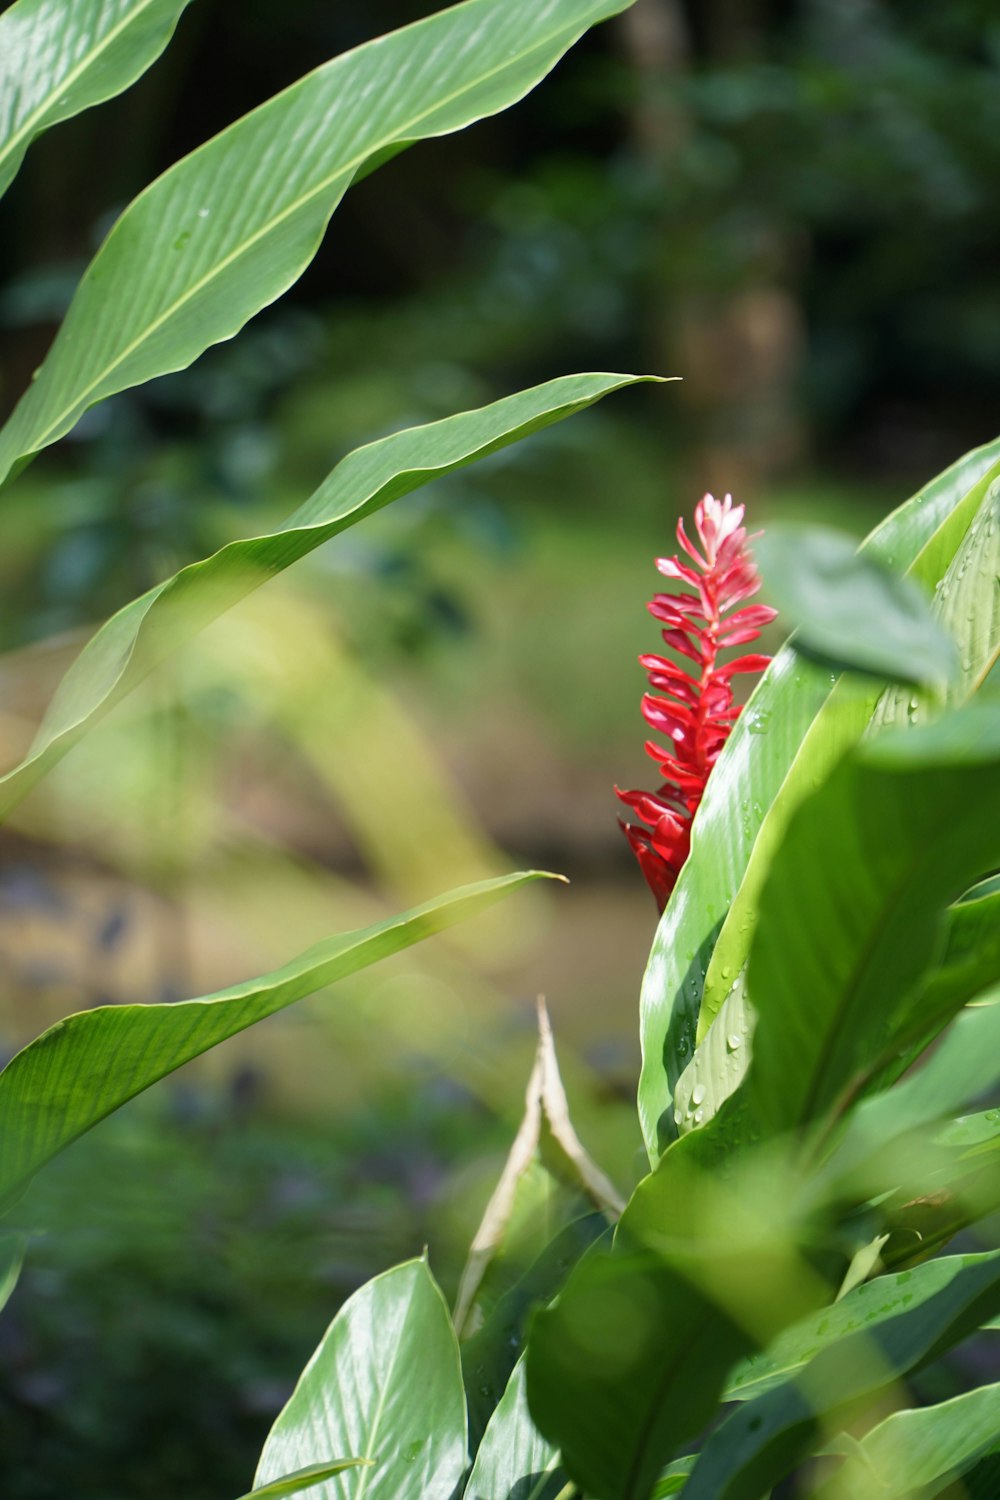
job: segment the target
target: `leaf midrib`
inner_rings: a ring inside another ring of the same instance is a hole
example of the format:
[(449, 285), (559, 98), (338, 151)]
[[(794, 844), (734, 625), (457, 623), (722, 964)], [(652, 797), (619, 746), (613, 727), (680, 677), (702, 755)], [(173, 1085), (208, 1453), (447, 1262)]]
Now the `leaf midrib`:
[[(534, 52), (546, 48), (563, 34), (572, 33), (575, 24), (564, 23), (523, 51), (477, 76), (472, 82), (435, 101), (432, 106), (414, 115), (394, 133), (371, 145), (321, 181), (313, 190), (304, 194), (236, 247), (155, 319), (65, 407), (33, 440), (40, 447), (46, 445), (60, 426), (124, 363), (188, 303), (258, 243), (331, 187), (340, 177), (349, 177), (372, 156), (407, 137), (407, 132), (431, 116), (505, 71), (516, 68)], [(257, 109), (266, 109), (272, 101), (268, 101)], [(375, 46), (381, 38), (363, 45)], [(238, 121), (230, 128), (234, 129), (242, 122)], [(251, 118), (256, 110), (243, 119)]]
[(154, 4), (157, 0), (139, 0), (138, 4), (106, 33), (102, 41), (65, 75), (57, 88), (51, 88), (42, 103), (29, 114), (0, 151), (0, 169), (14, 156), (19, 145), (27, 136), (27, 143), (30, 144), (31, 133), (37, 123), (45, 114), (58, 94), (71, 90), (115, 40), (125, 32), (131, 24)]

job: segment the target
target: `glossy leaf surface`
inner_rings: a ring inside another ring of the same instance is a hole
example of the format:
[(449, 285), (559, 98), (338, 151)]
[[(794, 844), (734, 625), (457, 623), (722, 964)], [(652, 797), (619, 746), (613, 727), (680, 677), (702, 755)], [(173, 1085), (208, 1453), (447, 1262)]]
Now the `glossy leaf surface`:
[(18, 0), (0, 16), (0, 195), (5, 192), (32, 140), (48, 128), (124, 90), (160, 55), (170, 38), (179, 17), (191, 0)]
[(159, 177), (122, 214), (84, 275), (52, 349), (0, 435), (0, 481), (22, 460), (66, 434), (89, 407), (110, 395), (189, 364), (211, 345), (234, 336), (248, 320), (292, 285), (317, 252), (331, 214), (358, 172), (417, 139), (448, 134), (513, 104), (531, 90), (588, 27), (625, 8), (631, 0), (468, 0), (333, 59), (234, 124)]
[(371, 1465), (371, 1460), (347, 1459), (325, 1463), (313, 1464), (271, 1481), (241, 1497), (240, 1500), (278, 1500), (310, 1491), (322, 1481), (338, 1476), (350, 1469)]
[(773, 861), (760, 899), (760, 921), (749, 956), (748, 987), (759, 1016), (748, 1080), (756, 1117), (776, 1132), (794, 1128), (824, 1115), (852, 1083), (881, 1057), (908, 1000), (934, 962), (942, 935), (946, 909), (977, 877), (1000, 862), (1000, 704), (975, 703), (927, 727), (882, 736), (847, 757), (823, 786), (796, 810)]
[(527, 1402), (525, 1367), (523, 1357), (515, 1367), (507, 1387), (485, 1431), (465, 1491), (465, 1500), (554, 1500), (565, 1483), (556, 1449), (541, 1436), (532, 1419)]
[(16, 1286), (22, 1266), (25, 1252), (25, 1241), (21, 1235), (1, 1235), (0, 1240), (0, 1311), (6, 1305)]
[(353, 1295), (338, 1313), (266, 1440), (254, 1484), (261, 1486), (340, 1450), (371, 1460), (373, 1466), (352, 1469), (309, 1491), (319, 1500), (452, 1500), (466, 1465), (466, 1417), (457, 1343), (446, 1304), (424, 1260), (413, 1260), (376, 1277)]
[[(734, 956), (721, 965), (718, 1008), (741, 967), (751, 925), (747, 902), (736, 900), (756, 841), (773, 803), (792, 775), (801, 782), (801, 796), (815, 784), (816, 770), (799, 770), (806, 737), (832, 692), (831, 674), (797, 659), (787, 647), (775, 659), (734, 728), (711, 777), (693, 829), (691, 853), (658, 928), (642, 988), (641, 1017), (643, 1064), (639, 1093), (640, 1119), (651, 1161), (674, 1135), (671, 1095), (693, 1052), (703, 988), (714, 946), (726, 916), (734, 941)], [(924, 569), (936, 579), (943, 574), (983, 498), (975, 489), (1000, 455), (999, 440), (962, 458), (882, 523), (865, 544), (898, 571), (906, 571), (920, 555)], [(862, 733), (874, 703), (853, 712), (846, 734), (828, 721), (810, 737), (809, 748), (827, 769), (842, 750)]]
[[(14, 1196), (41, 1166), (118, 1107), (178, 1067), (244, 1029), (332, 983), (479, 912), (536, 877), (533, 873), (512, 875), (467, 886), (384, 922), (321, 942), (279, 970), (199, 999), (168, 1004), (102, 1006), (71, 1016), (52, 1027), (19, 1052), (0, 1073), (0, 1204)], [(335, 1445), (318, 1457), (353, 1451)]]
[(475, 410), (395, 434), (354, 451), (340, 462), (320, 488), (275, 532), (231, 542), (209, 558), (189, 565), (121, 610), (98, 631), (62, 680), (27, 758), (0, 779), (0, 815), (5, 813), (112, 705), (126, 695), (159, 662), (254, 589), (348, 527), (427, 482), (470, 463), (586, 407), (605, 394), (632, 383), (635, 377), (599, 374), (560, 378)]
[[(718, 938), (707, 973), (698, 1033), (701, 1038), (729, 989), (730, 977), (744, 966), (758, 913), (759, 894), (775, 850), (781, 843), (792, 812), (831, 770), (842, 753), (871, 729), (916, 722), (920, 712), (926, 713), (910, 689), (891, 688), (880, 694), (878, 683), (843, 676), (806, 734), (777, 796), (765, 817), (742, 882)], [(933, 598), (932, 609), (959, 648), (960, 667), (948, 690), (948, 702), (959, 703), (968, 696), (992, 651), (979, 622), (992, 616), (992, 601), (985, 592), (993, 586), (981, 559), (969, 567), (970, 539), (997, 509), (1000, 465), (990, 464), (929, 533), (922, 547), (907, 563), (908, 576)], [(890, 517), (864, 546), (894, 565), (908, 560), (888, 551), (894, 517)], [(926, 498), (918, 508), (928, 520), (938, 512), (933, 501)], [(998, 444), (984, 451), (995, 456)]]

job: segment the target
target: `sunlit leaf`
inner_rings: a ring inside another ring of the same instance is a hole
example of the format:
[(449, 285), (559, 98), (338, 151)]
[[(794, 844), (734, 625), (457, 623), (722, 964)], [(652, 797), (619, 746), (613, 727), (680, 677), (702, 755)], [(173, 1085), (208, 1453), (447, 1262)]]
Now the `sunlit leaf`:
[(814, 1450), (825, 1423), (836, 1420), (839, 1413), (877, 1395), (892, 1383), (955, 1346), (1000, 1307), (1000, 1256), (985, 1256), (960, 1271), (933, 1297), (868, 1330), (855, 1331), (822, 1351), (792, 1380), (741, 1406), (709, 1436), (684, 1491), (685, 1500), (757, 1500)]
[(260, 585), (348, 527), (427, 482), (470, 463), (586, 407), (605, 394), (633, 383), (635, 376), (577, 375), (554, 380), (479, 409), (395, 434), (354, 451), (341, 461), (319, 488), (277, 531), (229, 543), (208, 559), (189, 565), (119, 611), (98, 631), (62, 680), (27, 758), (0, 779), (0, 814), (4, 814), (89, 727), (136, 685), (158, 663)]
[[(643, 983), (641, 1016), (643, 1065), (639, 1094), (640, 1119), (651, 1160), (674, 1135), (672, 1093), (694, 1050), (702, 993), (715, 947), (717, 977), (715, 1009), (702, 1020), (702, 1035), (730, 989), (745, 959), (759, 887), (771, 853), (780, 842), (788, 812), (863, 732), (875, 705), (874, 695), (838, 692), (837, 706), (821, 714), (835, 690), (830, 673), (802, 660), (787, 646), (775, 659), (735, 727), (711, 776), (693, 828), (691, 853), (659, 926)], [(864, 544), (899, 572), (909, 571), (929, 588), (943, 575), (982, 502), (991, 469), (1000, 454), (1000, 439), (965, 456), (883, 522)], [(727, 936), (732, 952), (722, 951)]]
[(507, 1387), (485, 1431), (464, 1494), (466, 1500), (555, 1500), (565, 1484), (557, 1450), (541, 1436), (532, 1419), (527, 1402), (525, 1369), (523, 1357), (515, 1367)]
[(84, 275), (54, 344), (0, 436), (0, 481), (22, 460), (66, 434), (90, 406), (112, 394), (189, 364), (211, 345), (234, 336), (249, 319), (290, 287), (314, 257), (331, 215), (356, 175), (416, 139), (448, 134), (509, 106), (529, 92), (588, 27), (627, 7), (631, 0), (469, 0), (361, 46), (321, 66), (222, 132), (154, 181), (122, 214)]
[(255, 1478), (258, 1488), (340, 1450), (372, 1461), (373, 1467), (354, 1468), (309, 1491), (316, 1500), (451, 1500), (466, 1467), (466, 1416), (457, 1342), (447, 1307), (424, 1259), (408, 1262), (374, 1278), (355, 1293), (338, 1313), (267, 1438)]
[(332, 1478), (352, 1468), (371, 1466), (371, 1460), (353, 1458), (325, 1463), (312, 1464), (265, 1484), (242, 1496), (239, 1500), (279, 1500), (283, 1497), (294, 1496), (312, 1489), (324, 1480)]
[(0, 16), (0, 194), (7, 190), (32, 140), (48, 128), (126, 89), (163, 51), (188, 0), (18, 0)]
[[(399, 916), (321, 942), (279, 970), (199, 999), (170, 1004), (101, 1006), (63, 1019), (20, 1051), (0, 1073), (0, 1204), (12, 1198), (41, 1166), (118, 1107), (172, 1071), (231, 1036), (336, 981), (474, 915), (538, 876), (534, 872), (507, 876), (464, 887)], [(335, 1445), (323, 1454), (357, 1451)]]

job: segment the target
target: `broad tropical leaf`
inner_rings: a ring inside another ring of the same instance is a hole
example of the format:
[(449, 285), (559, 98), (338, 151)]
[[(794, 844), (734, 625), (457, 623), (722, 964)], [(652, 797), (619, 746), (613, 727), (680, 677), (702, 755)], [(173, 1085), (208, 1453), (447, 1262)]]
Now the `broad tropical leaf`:
[(912, 579), (893, 571), (876, 553), (859, 551), (851, 536), (816, 526), (786, 524), (770, 527), (757, 544), (756, 557), (769, 595), (777, 606), (786, 629), (796, 629), (795, 649), (819, 655), (834, 666), (852, 668), (894, 681), (945, 689), (957, 667), (955, 644), (932, 614), (926, 596)]
[(569, 1273), (585, 1253), (610, 1233), (604, 1214), (594, 1213), (579, 1218), (558, 1233), (525, 1276), (508, 1292), (502, 1296), (481, 1327), (461, 1344), (462, 1362), (468, 1402), (471, 1446), (475, 1449), (507, 1385), (524, 1346), (526, 1323), (535, 1308), (552, 1300), (561, 1289)]
[(779, 1133), (821, 1118), (885, 1056), (887, 1043), (903, 1025), (920, 1027), (907, 1004), (934, 963), (948, 906), (984, 872), (1000, 863), (1000, 703), (976, 702), (927, 727), (883, 735), (848, 756), (824, 784), (795, 811), (772, 862), (760, 900), (760, 918), (749, 956), (748, 987), (758, 1013), (752, 1063), (747, 1078), (756, 1118)]
[(351, 1469), (309, 1492), (320, 1500), (451, 1500), (466, 1467), (466, 1416), (457, 1342), (443, 1297), (424, 1259), (408, 1262), (372, 1279), (349, 1299), (337, 1315), (268, 1436), (254, 1481), (258, 1488), (336, 1452), (352, 1452), (375, 1466)]
[(252, 112), (157, 178), (121, 215), (85, 274), (52, 348), (0, 437), (0, 482), (21, 461), (66, 434), (90, 406), (116, 392), (188, 365), (211, 345), (234, 336), (247, 321), (291, 286), (316, 254), (330, 216), (357, 174), (416, 139), (448, 134), (511, 105), (530, 91), (590, 26), (627, 7), (631, 0), (467, 0), (333, 59)]
[[(1000, 1003), (970, 1007), (952, 1023), (938, 1046), (922, 1065), (888, 1090), (862, 1101), (850, 1112), (831, 1154), (812, 1179), (808, 1189), (818, 1203), (867, 1195), (884, 1189), (885, 1178), (878, 1163), (886, 1157), (897, 1161), (898, 1145), (913, 1134), (918, 1155), (931, 1127), (939, 1126), (994, 1087), (1000, 1075)], [(959, 1144), (953, 1133), (952, 1144)]]
[[(69, 1017), (47, 1030), (16, 1055), (0, 1073), (0, 1205), (16, 1195), (41, 1166), (114, 1110), (175, 1069), (251, 1025), (338, 980), (472, 916), (537, 876), (529, 872), (473, 884), (365, 929), (327, 939), (277, 971), (202, 998), (171, 1004), (102, 1006)], [(358, 1451), (334, 1445), (321, 1456)]]
[(752, 1341), (714, 1301), (656, 1256), (619, 1254), (589, 1256), (580, 1263), (554, 1306), (535, 1315), (526, 1356), (530, 1411), (546, 1439), (561, 1449), (565, 1471), (584, 1493), (602, 1500), (647, 1500), (662, 1470), (683, 1443), (698, 1433), (714, 1412), (728, 1369), (748, 1350)]
[(465, 1491), (465, 1500), (554, 1500), (565, 1484), (557, 1450), (541, 1436), (531, 1417), (527, 1401), (524, 1358), (515, 1367), (507, 1387), (485, 1431)]
[(0, 16), (0, 195), (5, 192), (32, 140), (44, 130), (126, 89), (159, 56), (169, 41), (179, 17), (191, 0), (19, 0)]
[(912, 1500), (914, 1494), (928, 1500), (997, 1446), (1000, 1435), (1000, 1383), (977, 1388), (930, 1407), (896, 1412), (870, 1430), (859, 1442), (845, 1443), (846, 1461), (832, 1480), (818, 1491), (815, 1500)]
[(963, 1001), (969, 1001), (1000, 980), (1000, 879), (994, 877), (981, 883), (951, 907), (946, 915), (944, 940), (941, 955), (925, 982), (917, 1003), (921, 1016), (931, 1018), (954, 1011)]
[[(795, 805), (863, 732), (876, 703), (874, 696), (835, 688), (830, 673), (797, 658), (793, 648), (785, 647), (775, 659), (734, 728), (711, 777), (692, 831), (691, 853), (656, 934), (642, 988), (641, 1017), (643, 1064), (639, 1093), (640, 1119), (651, 1161), (676, 1133), (672, 1110), (672, 1093), (694, 1050), (699, 1010), (714, 948), (717, 979), (715, 1007), (702, 1021), (702, 1035), (729, 991), (744, 961), (756, 898), (771, 851), (778, 845), (787, 817), (781, 804)], [(1000, 455), (1000, 439), (959, 460), (882, 523), (864, 545), (897, 571), (910, 571), (928, 590), (943, 575), (982, 502), (991, 469)], [(838, 702), (823, 711), (834, 690)]]
[(952, 1348), (1000, 1308), (1000, 1255), (990, 1255), (959, 1271), (935, 1296), (868, 1331), (856, 1331), (821, 1351), (795, 1378), (738, 1408), (708, 1439), (684, 1491), (684, 1500), (757, 1500), (813, 1450), (824, 1423), (861, 1400), (873, 1397), (900, 1378)]
[(936, 1295), (970, 1267), (998, 1260), (997, 1252), (939, 1257), (910, 1270), (881, 1276), (858, 1287), (842, 1299), (794, 1324), (778, 1336), (766, 1350), (751, 1356), (732, 1371), (723, 1397), (724, 1401), (754, 1399), (789, 1380), (822, 1351), (857, 1331), (868, 1331), (906, 1311), (917, 1308)]
[(346, 1459), (325, 1463), (313, 1464), (265, 1484), (242, 1496), (239, 1500), (281, 1500), (285, 1497), (294, 1496), (312, 1489), (323, 1481), (337, 1476), (353, 1468), (371, 1466), (373, 1461), (362, 1459)]
[(60, 685), (27, 758), (0, 779), (0, 816), (4, 814), (72, 745), (82, 733), (131, 690), (161, 660), (261, 584), (348, 527), (427, 482), (470, 463), (592, 404), (604, 394), (632, 383), (636, 377), (600, 374), (572, 376), (554, 380), (482, 408), (394, 434), (345, 456), (317, 491), (275, 532), (232, 542), (209, 558), (189, 565), (117, 612), (91, 640)]

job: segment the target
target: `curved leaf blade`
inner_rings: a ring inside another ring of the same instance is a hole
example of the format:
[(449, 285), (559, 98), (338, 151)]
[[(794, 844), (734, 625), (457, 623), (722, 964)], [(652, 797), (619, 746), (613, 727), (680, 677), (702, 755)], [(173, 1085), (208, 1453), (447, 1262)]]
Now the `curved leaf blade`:
[(260, 585), (348, 527), (431, 480), (463, 467), (586, 407), (604, 395), (645, 378), (613, 374), (587, 374), (557, 379), (478, 409), (393, 434), (345, 456), (310, 499), (275, 532), (231, 542), (210, 557), (187, 567), (124, 607), (96, 633), (60, 684), (28, 756), (0, 779), (1, 818), (74, 743), (158, 663)]
[(947, 906), (985, 870), (1000, 862), (1000, 705), (982, 701), (963, 708), (932, 725), (882, 736), (847, 756), (830, 778), (796, 810), (770, 868), (760, 901), (760, 919), (749, 954), (748, 987), (759, 1015), (748, 1079), (756, 1117), (774, 1131), (793, 1129), (823, 1116), (883, 1055), (901, 1020), (904, 1006), (934, 963)]
[[(797, 660), (792, 647), (785, 647), (774, 660), (733, 730), (710, 779), (692, 831), (692, 850), (658, 928), (643, 983), (641, 1001), (642, 1071), (638, 1101), (641, 1124), (651, 1162), (674, 1136), (672, 1093), (693, 1053), (703, 990), (720, 933), (731, 936), (734, 952), (718, 964), (717, 1011), (742, 965), (759, 877), (747, 897), (741, 889), (757, 843), (793, 775), (804, 792), (812, 787), (816, 771), (805, 763), (814, 752), (827, 770), (847, 746), (860, 736), (875, 704), (846, 694), (849, 723), (842, 728), (835, 718), (817, 719), (833, 690), (832, 676), (811, 663)], [(900, 571), (908, 571), (918, 558), (932, 585), (942, 575), (981, 502), (988, 473), (1000, 457), (999, 439), (964, 456), (886, 519), (863, 545)]]
[(824, 1422), (856, 1402), (873, 1397), (900, 1378), (955, 1346), (1000, 1307), (1000, 1252), (964, 1269), (932, 1298), (868, 1331), (856, 1331), (819, 1353), (796, 1378), (741, 1406), (709, 1436), (684, 1491), (685, 1500), (756, 1500), (814, 1450)]
[(280, 1500), (285, 1497), (297, 1495), (313, 1488), (323, 1481), (334, 1477), (352, 1468), (370, 1466), (373, 1460), (351, 1458), (342, 1460), (313, 1464), (265, 1484), (242, 1496), (239, 1500)]
[[(240, 1031), (332, 983), (482, 911), (539, 875), (531, 871), (469, 885), (375, 925), (322, 941), (279, 970), (199, 999), (168, 1004), (103, 1006), (71, 1016), (53, 1026), (20, 1051), (0, 1073), (0, 1205), (16, 1196), (39, 1168), (110, 1113), (172, 1071)], [(360, 1451), (335, 1445), (322, 1453)]]
[(15, 1289), (23, 1263), (26, 1246), (24, 1238), (19, 1235), (2, 1235), (0, 1239), (0, 1311), (4, 1307)]
[(126, 89), (154, 62), (168, 44), (180, 16), (191, 0), (70, 0), (19, 0), (0, 16), (0, 196), (8, 189), (31, 142), (43, 131)]
[(565, 1483), (558, 1450), (539, 1433), (528, 1408), (525, 1363), (523, 1356), (516, 1365), (503, 1395), (486, 1428), (465, 1491), (465, 1500), (555, 1500)]
[(423, 1258), (402, 1264), (367, 1283), (345, 1303), (310, 1361), (266, 1440), (254, 1484), (263, 1486), (334, 1451), (352, 1451), (373, 1464), (331, 1478), (311, 1493), (323, 1500), (451, 1500), (466, 1466), (466, 1418), (457, 1342), (444, 1299)]
[(820, 655), (832, 664), (869, 673), (894, 681), (925, 685), (943, 691), (958, 668), (954, 643), (932, 614), (926, 597), (912, 580), (891, 570), (875, 553), (859, 551), (853, 537), (827, 528), (789, 523), (768, 528), (754, 549), (766, 588), (787, 627), (796, 629), (795, 648)]
[(960, 1475), (996, 1447), (1000, 1428), (1000, 1382), (968, 1391), (950, 1400), (927, 1407), (896, 1412), (870, 1430), (859, 1442), (851, 1444), (845, 1463), (832, 1480), (818, 1491), (815, 1500), (904, 1500), (917, 1494), (927, 1500), (953, 1478)]
[(330, 217), (359, 170), (416, 139), (449, 134), (513, 104), (531, 90), (590, 26), (627, 7), (631, 0), (469, 0), (332, 59), (228, 128), (158, 178), (122, 214), (84, 275), (62, 326), (40, 370), (0, 435), (0, 482), (22, 460), (65, 435), (90, 406), (114, 393), (190, 364), (209, 346), (234, 336), (247, 321), (291, 286), (316, 254)]
[(753, 1400), (790, 1380), (819, 1353), (858, 1331), (870, 1330), (905, 1311), (915, 1309), (933, 1297), (969, 1267), (997, 1259), (994, 1252), (934, 1258), (910, 1270), (883, 1275), (861, 1285), (836, 1302), (806, 1317), (782, 1332), (765, 1350), (752, 1356), (732, 1371), (723, 1400)]

